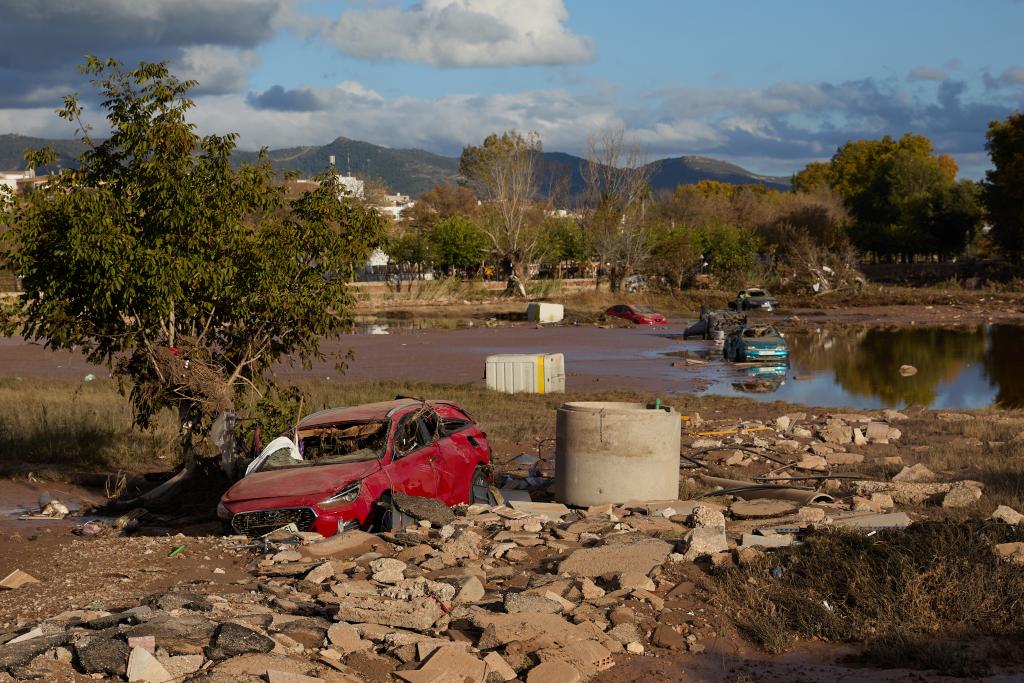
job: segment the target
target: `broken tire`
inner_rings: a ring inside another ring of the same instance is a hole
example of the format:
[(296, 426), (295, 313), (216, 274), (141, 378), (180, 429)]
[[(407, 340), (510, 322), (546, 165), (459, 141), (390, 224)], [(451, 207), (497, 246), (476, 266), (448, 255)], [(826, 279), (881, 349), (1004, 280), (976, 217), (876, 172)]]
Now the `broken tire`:
[(415, 522), (415, 520), (398, 509), (390, 495), (385, 494), (378, 500), (376, 504), (379, 509), (376, 521), (372, 525), (371, 530), (377, 533), (398, 531)]
[(486, 473), (482, 467), (477, 467), (474, 471), (467, 500), (468, 504), (485, 504), (492, 505), (496, 504), (490, 490), (490, 483), (487, 477)]

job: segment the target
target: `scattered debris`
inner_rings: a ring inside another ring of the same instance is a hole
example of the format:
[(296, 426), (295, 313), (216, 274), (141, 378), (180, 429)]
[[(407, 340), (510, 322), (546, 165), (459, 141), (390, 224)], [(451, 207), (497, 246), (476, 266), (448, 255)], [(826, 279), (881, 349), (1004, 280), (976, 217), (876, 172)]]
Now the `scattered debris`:
[(39, 580), (27, 573), (19, 569), (15, 569), (0, 581), (0, 589), (13, 590), (21, 587), (27, 584), (35, 583), (39, 583)]

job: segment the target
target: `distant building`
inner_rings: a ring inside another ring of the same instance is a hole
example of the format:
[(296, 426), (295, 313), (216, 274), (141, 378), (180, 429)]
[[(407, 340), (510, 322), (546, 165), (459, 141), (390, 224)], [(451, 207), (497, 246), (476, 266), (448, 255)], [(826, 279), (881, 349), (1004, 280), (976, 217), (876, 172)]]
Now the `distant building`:
[(353, 197), (361, 199), (364, 198), (365, 190), (364, 181), (353, 176), (347, 175), (336, 175), (337, 179), (344, 189), (347, 195)]
[(34, 169), (26, 169), (28, 170), (6, 171), (0, 171), (0, 184), (9, 188), (12, 193), (18, 191), (20, 181), (35, 178), (35, 174)]

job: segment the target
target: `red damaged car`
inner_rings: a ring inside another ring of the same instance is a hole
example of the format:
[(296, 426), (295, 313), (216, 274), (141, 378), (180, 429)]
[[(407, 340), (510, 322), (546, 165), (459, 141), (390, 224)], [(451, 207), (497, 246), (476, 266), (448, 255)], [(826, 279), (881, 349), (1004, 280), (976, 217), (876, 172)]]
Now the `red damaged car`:
[(306, 417), (298, 424), (295, 434), (274, 439), (249, 466), (246, 475), (223, 495), (217, 513), (238, 534), (261, 535), (293, 522), (300, 529), (330, 536), (341, 530), (360, 528), (388, 530), (398, 525), (401, 515), (392, 503), (391, 492), (439, 499), (447, 505), (486, 500), (491, 452), (484, 432), (460, 406), (451, 402), (400, 398), (393, 401), (324, 410)]
[(622, 304), (611, 307), (605, 311), (605, 315), (626, 319), (638, 325), (663, 325), (667, 324), (667, 320), (664, 316), (648, 306), (639, 306)]

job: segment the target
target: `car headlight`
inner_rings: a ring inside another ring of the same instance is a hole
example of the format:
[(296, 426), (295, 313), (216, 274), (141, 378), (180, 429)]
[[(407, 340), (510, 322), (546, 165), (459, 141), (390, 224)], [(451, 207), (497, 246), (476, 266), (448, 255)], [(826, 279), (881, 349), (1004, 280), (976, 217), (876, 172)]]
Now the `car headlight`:
[(340, 507), (348, 504), (356, 500), (360, 492), (361, 484), (357, 482), (345, 487), (332, 496), (321, 501), (317, 505), (323, 509), (330, 509)]
[(218, 518), (224, 520), (229, 520), (233, 517), (233, 513), (225, 506), (223, 502), (219, 502), (216, 509), (216, 513)]

